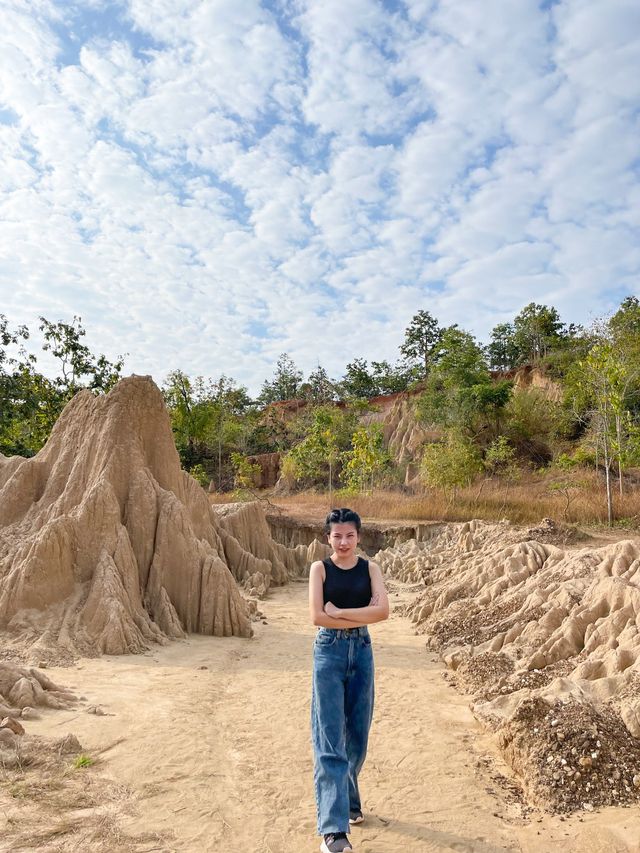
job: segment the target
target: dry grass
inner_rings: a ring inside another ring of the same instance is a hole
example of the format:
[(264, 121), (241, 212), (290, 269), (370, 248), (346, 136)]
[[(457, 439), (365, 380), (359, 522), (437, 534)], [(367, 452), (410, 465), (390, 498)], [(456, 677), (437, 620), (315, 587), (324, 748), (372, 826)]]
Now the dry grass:
[[(98, 768), (102, 762), (98, 759), (90, 766), (74, 766), (74, 755), (60, 755), (55, 745), (45, 738), (26, 736), (20, 739), (15, 755), (17, 762), (0, 763), (0, 851), (83, 851), (139, 853), (143, 850), (168, 850), (156, 834), (132, 837), (120, 828), (121, 819), (135, 807), (130, 790), (102, 775)], [(95, 758), (108, 747), (93, 754)]]
[[(416, 495), (390, 490), (378, 490), (366, 495), (346, 495), (334, 492), (331, 504), (328, 493), (305, 492), (287, 496), (270, 496), (270, 501), (296, 517), (323, 518), (332, 506), (350, 506), (366, 520), (413, 521), (462, 521), (477, 518), (494, 521), (506, 518), (517, 524), (537, 523), (545, 516), (563, 522), (593, 526), (606, 525), (607, 517), (604, 483), (601, 477), (592, 472), (548, 472), (526, 474), (518, 481), (509, 483), (499, 480), (479, 481), (451, 496), (435, 490)], [(635, 529), (640, 527), (640, 488), (631, 480), (625, 484), (626, 493), (621, 497), (614, 488), (614, 516), (620, 525)], [(211, 495), (213, 502), (222, 503), (233, 499), (228, 495)]]

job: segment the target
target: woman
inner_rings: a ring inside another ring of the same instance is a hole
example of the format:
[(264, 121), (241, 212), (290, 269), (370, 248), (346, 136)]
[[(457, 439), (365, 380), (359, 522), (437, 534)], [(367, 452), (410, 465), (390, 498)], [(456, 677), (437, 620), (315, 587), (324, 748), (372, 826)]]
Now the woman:
[(374, 701), (374, 666), (371, 641), (367, 625), (387, 619), (390, 607), (380, 567), (356, 555), (361, 526), (360, 517), (350, 509), (333, 509), (327, 516), (325, 531), (333, 551), (330, 558), (312, 563), (309, 578), (309, 602), (311, 619), (319, 628), (314, 642), (311, 717), (312, 740), (314, 749), (314, 779), (318, 820), (318, 833), (324, 837), (319, 849), (324, 853), (345, 853), (353, 849), (347, 837), (350, 825), (364, 821), (358, 787), (358, 776), (365, 759)]

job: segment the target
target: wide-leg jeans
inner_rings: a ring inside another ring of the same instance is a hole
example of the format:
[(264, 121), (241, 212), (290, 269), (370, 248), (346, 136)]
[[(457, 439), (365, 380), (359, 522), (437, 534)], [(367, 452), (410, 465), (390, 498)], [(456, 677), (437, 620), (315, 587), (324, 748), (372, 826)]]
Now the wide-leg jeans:
[(367, 626), (345, 630), (320, 627), (314, 641), (311, 713), (311, 729), (314, 754), (314, 780), (317, 810), (317, 833), (349, 832), (349, 813), (362, 810), (357, 778), (365, 759), (374, 703), (374, 662), (370, 636)]

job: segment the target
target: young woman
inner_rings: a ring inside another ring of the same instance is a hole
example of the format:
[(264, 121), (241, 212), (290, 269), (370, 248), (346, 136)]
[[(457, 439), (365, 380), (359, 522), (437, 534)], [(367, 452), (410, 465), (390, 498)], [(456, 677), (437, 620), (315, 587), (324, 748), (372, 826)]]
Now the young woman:
[(361, 519), (354, 511), (344, 508), (332, 510), (327, 516), (325, 529), (333, 551), (330, 558), (312, 563), (309, 578), (309, 601), (311, 620), (319, 628), (314, 642), (311, 714), (311, 727), (314, 752), (314, 777), (319, 833), (324, 838), (319, 849), (324, 853), (345, 853), (353, 849), (347, 837), (350, 825), (364, 821), (358, 787), (358, 776), (365, 759), (374, 701), (374, 663), (368, 625), (386, 619), (389, 612), (388, 598), (380, 566), (357, 556), (356, 551), (360, 537)]

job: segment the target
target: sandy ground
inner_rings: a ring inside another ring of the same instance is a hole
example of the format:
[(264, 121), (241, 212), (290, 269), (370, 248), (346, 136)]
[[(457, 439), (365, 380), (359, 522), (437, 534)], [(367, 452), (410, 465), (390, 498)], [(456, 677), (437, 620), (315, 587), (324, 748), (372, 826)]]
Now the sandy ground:
[[(138, 846), (140, 853), (235, 851), (274, 853), (318, 851), (309, 731), (311, 650), (315, 629), (308, 623), (305, 581), (274, 590), (261, 606), (269, 624), (256, 623), (252, 640), (194, 637), (136, 656), (83, 659), (74, 667), (47, 670), (56, 681), (72, 688), (108, 713), (99, 717), (81, 710), (44, 712), (40, 719), (29, 723), (29, 732), (57, 737), (71, 730), (89, 753), (116, 742), (104, 755), (101, 770), (131, 789), (132, 799), (123, 806), (119, 822), (128, 833), (157, 832), (165, 841)], [(489, 735), (482, 732), (468, 708), (468, 699), (449, 688), (441, 666), (405, 618), (394, 614), (387, 622), (372, 627), (376, 668), (376, 706), (369, 753), (360, 781), (367, 821), (351, 831), (354, 850), (369, 853), (543, 851), (594, 853), (640, 852), (640, 815), (636, 809), (611, 809), (562, 819), (527, 809), (517, 795)], [(406, 600), (407, 592), (391, 597), (394, 604)]]

